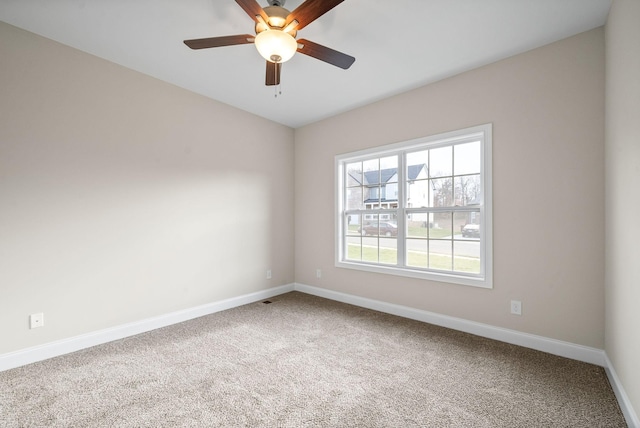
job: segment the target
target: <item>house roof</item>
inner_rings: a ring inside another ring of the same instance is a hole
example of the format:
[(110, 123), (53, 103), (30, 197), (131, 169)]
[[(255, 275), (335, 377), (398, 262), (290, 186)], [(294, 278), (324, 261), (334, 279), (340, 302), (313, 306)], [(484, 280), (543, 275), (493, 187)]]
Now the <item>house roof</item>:
[[(397, 168), (387, 168), (377, 171), (368, 171), (364, 173), (364, 183), (362, 182), (360, 174), (349, 174), (354, 180), (360, 184), (363, 184), (367, 186), (376, 186), (381, 184), (385, 184), (393, 177), (397, 175)], [(415, 180), (423, 169), (426, 169), (427, 165), (425, 164), (420, 164), (416, 165), (410, 165), (408, 168), (408, 180)]]

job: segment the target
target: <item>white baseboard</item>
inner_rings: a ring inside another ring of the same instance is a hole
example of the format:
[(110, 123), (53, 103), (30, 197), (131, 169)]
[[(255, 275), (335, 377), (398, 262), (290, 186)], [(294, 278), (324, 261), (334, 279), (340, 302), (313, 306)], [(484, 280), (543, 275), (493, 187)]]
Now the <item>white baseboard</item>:
[(560, 356), (604, 367), (606, 373), (628, 425), (632, 428), (640, 428), (640, 423), (636, 414), (613, 367), (604, 350), (584, 346), (558, 340), (466, 320), (408, 307), (370, 299), (303, 284), (295, 283), (295, 290), (305, 293), (382, 312), (457, 330), (496, 340), (541, 351)]
[(317, 287), (296, 283), (294, 290), (382, 312), (457, 330), (496, 340), (537, 350), (572, 359), (606, 367), (605, 354), (603, 350), (503, 328), (431, 312), (347, 294)]
[(606, 365), (605, 370), (611, 385), (625, 418), (627, 423), (630, 428), (640, 428), (640, 421), (621, 383), (611, 362), (606, 354), (605, 355)]
[(435, 313), (302, 284), (296, 283), (281, 286), (159, 316), (65, 339), (0, 355), (0, 372), (6, 370), (131, 336), (265, 299), (296, 290), (297, 291), (374, 310), (457, 330), (505, 342), (604, 367), (617, 399), (629, 426), (633, 428), (640, 428), (640, 422), (621, 384), (611, 363), (603, 350), (493, 326)]
[(0, 371), (2, 371), (62, 355), (101, 344), (135, 335), (210, 314), (255, 302), (289, 292), (294, 290), (294, 284), (289, 284), (260, 291), (171, 313), (81, 335), (44, 344), (5, 354), (0, 355)]

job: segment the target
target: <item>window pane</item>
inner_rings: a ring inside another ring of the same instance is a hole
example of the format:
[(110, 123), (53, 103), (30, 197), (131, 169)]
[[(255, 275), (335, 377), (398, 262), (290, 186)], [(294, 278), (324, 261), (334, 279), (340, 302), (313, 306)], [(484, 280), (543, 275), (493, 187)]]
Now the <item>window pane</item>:
[(460, 272), (479, 274), (480, 272), (480, 241), (454, 241), (454, 270)]
[(346, 188), (346, 209), (349, 210), (360, 209), (364, 209), (363, 198), (362, 193), (362, 189), (363, 188), (359, 187)]
[(378, 214), (365, 214), (363, 222), (360, 231), (362, 235), (373, 235), (377, 236), (378, 232)]
[(348, 260), (355, 260), (359, 261), (362, 260), (362, 247), (361, 238), (357, 237), (346, 237), (346, 253), (345, 258)]
[(383, 215), (379, 222), (377, 215), (373, 215), (373, 220), (365, 222), (362, 228), (363, 235), (372, 236), (377, 236), (396, 237), (398, 234), (397, 223), (395, 220), (395, 216), (391, 220), (389, 215)]
[(408, 153), (406, 157), (407, 161), (407, 171), (408, 169), (407, 178), (409, 180), (413, 180), (421, 178), (425, 178), (422, 176), (427, 174), (429, 158), (428, 157), (429, 153), (428, 149), (416, 152)]
[(366, 237), (362, 237), (362, 260), (364, 261), (378, 263), (379, 259), (378, 252), (378, 237), (372, 237), (368, 236)]
[(429, 218), (430, 214), (426, 213), (412, 213), (408, 214), (406, 222), (407, 232), (407, 237), (428, 238), (428, 232)]
[(410, 239), (406, 240), (407, 261), (407, 265), (413, 267), (428, 268), (428, 240)]
[(394, 212), (386, 212), (379, 215), (380, 222), (388, 222), (393, 224), (394, 226), (397, 225), (397, 214)]
[(369, 224), (373, 223), (377, 223), (378, 219), (378, 214), (368, 213), (366, 214), (364, 214), (363, 223), (362, 222), (363, 226), (371, 225)]
[(406, 206), (409, 208), (424, 207), (430, 207), (431, 205), (429, 202), (429, 196), (433, 194), (429, 192), (429, 180), (419, 180), (417, 181), (410, 181), (408, 182), (406, 194), (407, 202)]
[(375, 209), (380, 208), (380, 187), (377, 186), (365, 188), (365, 198), (364, 202), (367, 209)]
[(418, 163), (416, 164), (409, 164), (407, 168), (406, 178), (408, 181), (419, 180), (423, 180), (428, 178), (427, 170), (428, 170), (426, 163)]
[(430, 160), (429, 177), (438, 177), (449, 176), (453, 175), (452, 172), (453, 159), (452, 156), (452, 147), (450, 146), (430, 150)]
[(473, 212), (461, 212), (456, 214), (454, 223), (457, 230), (459, 231), (455, 238), (467, 240), (480, 240), (480, 212)]
[(450, 207), (454, 205), (453, 194), (453, 180), (450, 176), (449, 178), (435, 179), (430, 180), (431, 186), (432, 188), (430, 190), (433, 195), (433, 207)]
[(453, 212), (445, 212), (443, 213), (433, 213), (433, 227), (429, 229), (429, 268), (450, 271), (452, 270), (452, 244), (453, 236), (452, 232)]
[(449, 271), (453, 270), (452, 259), (452, 241), (448, 240), (429, 240), (429, 268), (434, 269)]
[(351, 214), (347, 216), (345, 224), (346, 226), (346, 235), (360, 235), (361, 224), (361, 216), (357, 214)]
[(383, 202), (384, 201), (388, 203), (395, 202), (397, 203), (398, 197), (398, 184), (397, 182), (395, 183), (388, 183), (382, 190), (382, 194), (381, 198)]
[(358, 186), (362, 186), (362, 162), (351, 163), (347, 164), (346, 169), (347, 176), (346, 179), (346, 185), (349, 187)]
[(397, 264), (397, 243), (396, 239), (390, 238), (379, 238), (379, 262), (386, 264)]
[[(337, 266), (445, 281), (468, 285), (491, 286), (492, 270), (480, 256), (491, 252), (491, 201), (482, 200), (491, 190), (481, 188), (492, 172), (482, 163), (485, 149), (488, 157), (491, 143), (485, 139), (490, 133), (490, 124), (455, 132), (409, 141), (405, 146), (397, 144), (382, 147), (376, 152), (372, 149), (336, 156), (336, 170), (344, 172), (339, 178), (339, 210), (336, 219), (344, 227), (338, 237), (341, 260), (337, 260)], [(480, 217), (481, 211), (488, 214), (486, 226)], [(398, 215), (402, 216), (402, 230), (398, 229)], [(403, 248), (403, 254), (398, 254), (398, 247)]]
[(393, 156), (382, 158), (380, 159), (381, 179), (381, 184), (397, 182), (398, 180), (397, 167), (398, 169), (398, 156)]
[(373, 159), (363, 162), (364, 180), (364, 185), (377, 185), (380, 183), (379, 176), (379, 159)]
[(452, 212), (445, 212), (443, 213), (433, 213), (433, 222), (432, 226), (429, 230), (429, 237), (433, 239), (452, 239)]
[(455, 212), (453, 220), (453, 239), (460, 239), (462, 236), (463, 229), (469, 222), (469, 214), (471, 213), (465, 212)]
[(454, 178), (454, 183), (455, 205), (459, 206), (480, 205), (481, 187), (480, 174), (476, 174), (474, 175), (468, 175)]
[(461, 144), (454, 146), (454, 161), (455, 159), (454, 175), (474, 174), (478, 174), (481, 172), (480, 168), (481, 162), (480, 141), (476, 141), (476, 142)]

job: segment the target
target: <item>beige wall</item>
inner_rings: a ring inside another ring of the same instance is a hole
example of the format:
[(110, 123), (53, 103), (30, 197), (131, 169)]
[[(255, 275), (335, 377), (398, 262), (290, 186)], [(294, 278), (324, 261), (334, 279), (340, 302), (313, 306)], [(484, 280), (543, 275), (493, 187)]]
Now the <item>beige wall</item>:
[[(640, 167), (640, 52), (636, 49), (640, 34), (640, 3), (634, 0), (615, 0), (606, 28), (606, 195), (605, 199), (604, 92), (604, 33), (600, 28), (296, 130), (289, 129), (2, 23), (0, 27), (0, 349), (0, 354), (292, 282), (308, 284), (599, 348), (605, 347), (605, 252), (606, 248), (606, 351), (635, 409), (640, 409), (640, 341), (636, 338), (640, 316), (634, 305), (640, 300), (636, 244), (640, 239), (640, 223), (635, 218)], [(489, 290), (334, 268), (334, 155), (489, 122), (494, 124), (494, 288)], [(46, 328), (28, 330), (28, 314), (44, 311)], [(523, 300), (523, 317), (509, 315), (509, 299)], [(295, 197), (295, 257), (293, 251), (294, 193)], [(273, 269), (273, 280), (265, 280), (265, 269)], [(317, 267), (324, 271), (321, 279), (314, 278)]]
[(607, 92), (606, 107), (606, 268), (606, 351), (636, 413), (640, 411), (640, 311), (640, 271), (639, 267), (640, 223), (638, 216), (640, 210), (640, 0), (614, 0), (606, 27), (606, 88)]
[[(296, 130), (295, 204), (296, 282), (306, 284), (589, 346), (603, 349), (604, 342), (604, 30), (600, 28), (561, 41)], [(494, 288), (490, 290), (358, 271), (334, 267), (334, 155), (462, 128), (493, 122), (494, 262)], [(523, 301), (523, 315), (519, 317), (508, 313), (511, 298)], [(317, 267), (324, 271), (321, 280), (314, 277)]]
[[(296, 130), (287, 128), (1, 23), (0, 26), (0, 201), (0, 293), (0, 354), (31, 346), (293, 282), (308, 284), (594, 347), (604, 348), (604, 32), (600, 28)], [(489, 122), (494, 126), (494, 286), (491, 290), (334, 268), (334, 155)], [(45, 312), (46, 328), (28, 330), (28, 313)], [(523, 317), (509, 315), (510, 299), (523, 300)], [(293, 251), (294, 193), (295, 197), (295, 257)], [(267, 268), (273, 269), (274, 279), (264, 280)], [(323, 278), (315, 279), (315, 269), (323, 269)]]
[[(10, 26), (0, 22), (0, 280), (0, 354), (293, 282), (293, 130), (287, 128)], [(45, 328), (28, 330), (28, 314), (44, 311)], [(273, 269), (273, 280), (265, 280), (266, 269)]]

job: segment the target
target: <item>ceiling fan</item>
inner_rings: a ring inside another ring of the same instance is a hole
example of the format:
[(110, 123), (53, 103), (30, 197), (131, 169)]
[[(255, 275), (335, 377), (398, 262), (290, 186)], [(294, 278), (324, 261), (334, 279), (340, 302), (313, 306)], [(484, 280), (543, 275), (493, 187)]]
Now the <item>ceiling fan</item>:
[(247, 34), (187, 40), (183, 42), (192, 49), (201, 49), (254, 43), (261, 56), (266, 59), (266, 77), (265, 82), (266, 86), (279, 85), (282, 63), (286, 62), (297, 52), (310, 56), (343, 69), (348, 69), (354, 62), (356, 58), (305, 39), (296, 40), (297, 32), (345, 0), (306, 0), (292, 12), (284, 8), (285, 0), (268, 0), (269, 5), (263, 9), (255, 0), (235, 0), (255, 22), (255, 36)]

